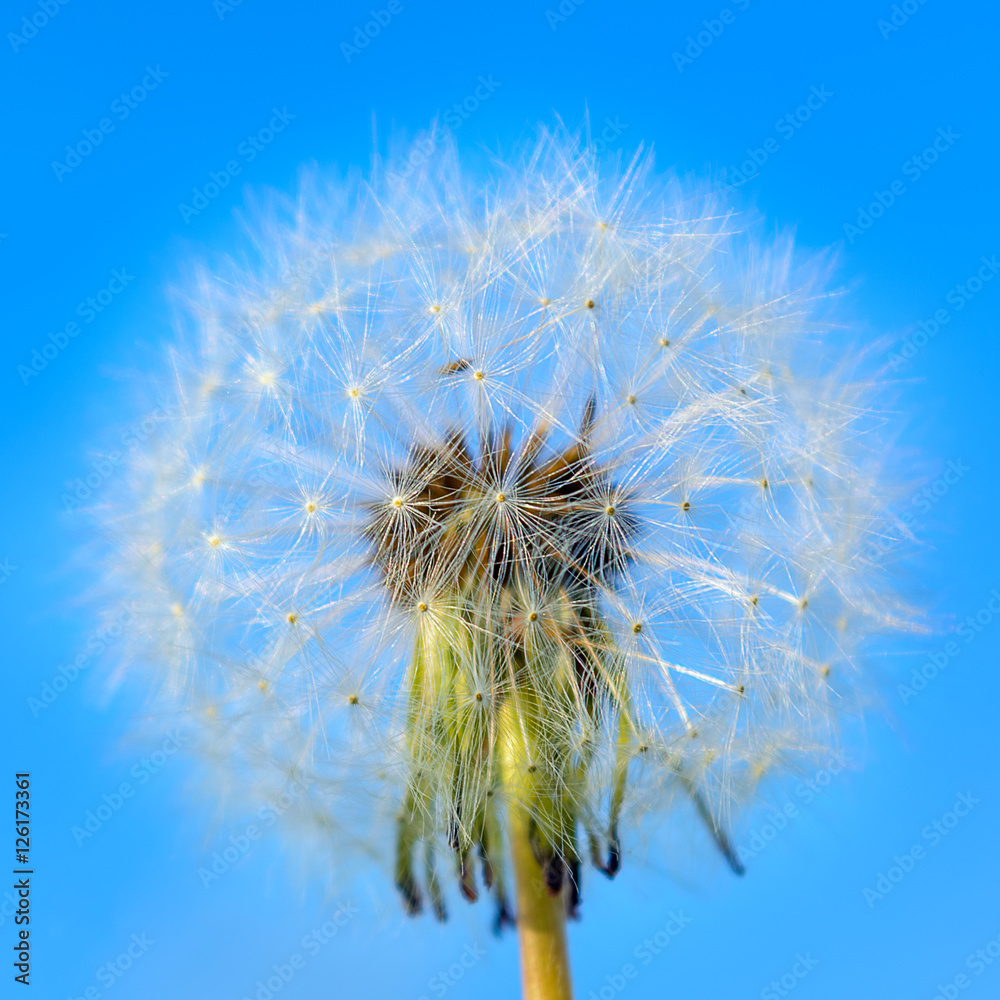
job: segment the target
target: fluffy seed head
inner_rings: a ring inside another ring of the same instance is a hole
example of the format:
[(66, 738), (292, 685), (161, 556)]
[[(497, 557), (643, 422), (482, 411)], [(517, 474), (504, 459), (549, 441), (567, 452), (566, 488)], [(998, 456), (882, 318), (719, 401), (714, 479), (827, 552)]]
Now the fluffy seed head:
[(862, 647), (875, 630), (892, 624), (871, 543), (887, 533), (882, 492), (863, 451), (868, 420), (863, 385), (850, 380), (849, 356), (824, 322), (820, 268), (795, 269), (788, 244), (760, 245), (705, 193), (655, 176), (648, 156), (601, 168), (573, 136), (548, 133), (509, 164), (493, 164), (484, 183), (463, 172), (448, 149), (418, 173), (306, 188), (293, 211), (275, 210), (257, 229), (261, 260), (201, 280), (183, 308), (173, 363), (176, 416), (133, 465), (127, 493), (110, 511), (117, 578), (141, 610), (133, 655), (153, 667), (170, 702), (193, 710), (204, 739), (236, 774), (267, 790), (290, 780), (309, 790), (303, 808), (346, 857), (345, 840), (387, 850), (406, 907), (416, 911), (426, 891), (436, 913), (445, 912), (432, 867), (421, 879), (411, 858), (416, 844), (456, 853), (462, 893), (475, 896), (468, 851), (477, 845), (502, 914), (502, 812), (516, 801), (531, 812), (549, 887), (578, 882), (580, 834), (606, 873), (620, 864), (619, 819), (660, 829), (673, 796), (695, 800), (724, 849), (721, 815), (765, 772), (830, 744), (839, 714), (857, 707)]

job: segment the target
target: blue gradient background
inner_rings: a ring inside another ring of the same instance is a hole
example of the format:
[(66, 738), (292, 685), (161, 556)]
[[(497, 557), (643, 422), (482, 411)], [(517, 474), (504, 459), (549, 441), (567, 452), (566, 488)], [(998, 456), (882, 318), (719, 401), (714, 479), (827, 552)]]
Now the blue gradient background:
[[(516, 995), (516, 942), (491, 938), (486, 907), (462, 908), (445, 927), (402, 919), (387, 893), (353, 894), (359, 913), (314, 957), (299, 942), (335, 909), (272, 834), (208, 889), (196, 872), (246, 822), (191, 794), (192, 764), (175, 756), (93, 837), (78, 847), (70, 832), (150, 749), (134, 742), (133, 705), (100, 699), (101, 657), (36, 720), (26, 701), (85, 645), (93, 624), (86, 604), (87, 572), (67, 567), (81, 536), (60, 513), (65, 484), (87, 474), (93, 453), (112, 448), (131, 418), (128, 372), (168, 337), (165, 288), (190, 256), (231, 245), (245, 185), (291, 190), (305, 161), (343, 168), (370, 163), (374, 119), (381, 149), (393, 128), (415, 133), (491, 74), (500, 85), (457, 133), (461, 147), (507, 145), (537, 121), (619, 120), (621, 149), (651, 141), (662, 165), (706, 174), (736, 165), (771, 135), (781, 146), (737, 194), (777, 227), (795, 227), (804, 247), (841, 246), (839, 279), (854, 290), (850, 311), (900, 341), (943, 307), (951, 320), (900, 369), (902, 445), (920, 451), (913, 470), (933, 484), (953, 461), (969, 469), (925, 512), (913, 508), (923, 549), (911, 587), (939, 620), (938, 634), (915, 639), (882, 665), (905, 676), (1000, 587), (997, 517), (998, 280), (957, 311), (946, 296), (999, 249), (997, 9), (987, 2), (928, 0), (886, 39), (876, 23), (892, 14), (891, 0), (819, 4), (732, 2), (733, 21), (680, 73), (672, 58), (724, 5), (585, 2), (553, 27), (545, 14), (557, 1), (469, 4), (402, 0), (402, 11), (350, 62), (341, 53), (372, 4), (245, 1), (220, 15), (210, 0), (120, 4), (71, 0), (19, 50), (0, 38), (4, 154), (0, 164), (0, 258), (4, 311), (0, 372), (4, 448), (0, 558), (15, 568), (0, 586), (5, 677), (3, 777), (30, 768), (34, 792), (33, 996), (56, 1000), (85, 996), (240, 1000), (298, 951), (306, 962), (278, 995), (284, 997), (440, 997), (431, 980), (477, 942), (486, 952), (445, 994), (455, 1000)], [(614, 885), (588, 879), (584, 921), (570, 930), (578, 998), (597, 992), (678, 909), (692, 922), (625, 990), (626, 997), (759, 997), (807, 952), (819, 962), (794, 988), (795, 998), (926, 999), (965, 971), (969, 998), (1000, 994), (1000, 961), (977, 976), (964, 967), (966, 956), (1000, 936), (996, 670), (999, 628), (991, 623), (907, 706), (888, 686), (889, 721), (869, 722), (864, 772), (843, 772), (808, 806), (792, 785), (768, 794), (775, 810), (791, 797), (800, 812), (736, 880), (706, 853), (689, 872), (682, 854), (629, 865)], [(24, 386), (16, 371), (117, 268), (136, 278), (40, 375)], [(170, 74), (72, 173), (57, 180), (51, 164), (143, 76), (148, 63)], [(199, 216), (186, 225), (177, 208), (268, 121), (275, 105), (296, 117)], [(968, 790), (980, 803), (873, 909), (862, 893)], [(908, 189), (863, 235), (847, 242), (843, 226), (897, 177)], [(929, 145), (940, 127), (960, 137), (915, 183), (902, 166)], [(790, 139), (775, 124), (803, 102), (815, 84), (834, 94)], [(123, 952), (134, 933), (154, 943), (110, 988), (96, 971)], [(0, 16), (4, 34), (40, 8), (29, 0), (9, 0)], [(736, 836), (743, 843), (769, 819), (765, 807)], [(21, 996), (5, 957), (2, 995)], [(9, 958), (14, 926), (5, 914), (0, 939)]]

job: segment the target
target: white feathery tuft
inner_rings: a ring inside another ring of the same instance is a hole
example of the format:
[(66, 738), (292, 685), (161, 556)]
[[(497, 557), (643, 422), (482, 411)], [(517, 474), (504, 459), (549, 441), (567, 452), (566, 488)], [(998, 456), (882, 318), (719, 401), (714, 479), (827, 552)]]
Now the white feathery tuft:
[[(641, 820), (658, 829), (676, 795), (694, 796), (724, 850), (726, 812), (751, 794), (759, 776), (832, 746), (841, 716), (857, 714), (868, 698), (864, 656), (874, 635), (901, 626), (874, 543), (893, 533), (870, 401), (876, 384), (854, 375), (850, 342), (829, 323), (824, 265), (795, 266), (790, 241), (757, 242), (709, 192), (657, 176), (647, 152), (624, 165), (599, 162), (573, 134), (552, 131), (478, 180), (449, 148), (403, 182), (377, 170), (374, 178), (306, 186), (298, 203), (255, 227), (257, 263), (201, 276), (184, 306), (170, 365), (176, 416), (130, 469), (128, 486), (103, 514), (114, 539), (114, 578), (138, 609), (129, 663), (148, 665), (169, 704), (186, 711), (207, 749), (241, 778), (275, 788), (290, 775), (310, 792), (308, 811), (325, 829), (395, 860), (397, 881), (411, 910), (419, 907), (419, 878), (399, 867), (411, 841), (458, 851), (465, 890), (468, 847), (482, 842), (492, 799), (522, 798), (572, 880), (578, 827), (619, 856), (618, 813), (626, 843)], [(496, 784), (504, 705), (525, 735), (524, 757), (548, 776), (545, 791)], [(443, 913), (431, 868), (427, 891)]]

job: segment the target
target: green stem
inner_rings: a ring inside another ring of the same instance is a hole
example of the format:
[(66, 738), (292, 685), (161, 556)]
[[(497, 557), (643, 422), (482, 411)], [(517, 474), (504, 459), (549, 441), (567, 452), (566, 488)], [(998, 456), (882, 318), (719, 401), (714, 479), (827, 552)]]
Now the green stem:
[(550, 893), (545, 883), (542, 869), (533, 852), (531, 841), (532, 816), (524, 796), (527, 762), (523, 737), (516, 731), (512, 707), (510, 702), (501, 709), (501, 758), (507, 797), (508, 834), (516, 886), (517, 924), (520, 948), (523, 1000), (572, 1000), (572, 988), (565, 932), (565, 888), (555, 896)]

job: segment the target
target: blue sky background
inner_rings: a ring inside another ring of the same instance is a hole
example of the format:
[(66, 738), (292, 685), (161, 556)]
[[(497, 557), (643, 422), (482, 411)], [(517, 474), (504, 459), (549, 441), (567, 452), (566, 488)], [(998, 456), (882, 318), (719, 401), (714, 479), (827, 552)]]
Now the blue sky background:
[[(516, 942), (491, 938), (485, 907), (459, 909), (449, 925), (404, 921), (384, 894), (353, 893), (357, 914), (313, 955), (301, 940), (331, 917), (338, 903), (303, 881), (277, 835), (262, 840), (219, 881), (204, 888), (196, 872), (242, 826), (190, 792), (191, 762), (171, 755), (96, 834), (78, 846), (70, 832), (164, 740), (136, 744), (133, 708), (125, 700), (99, 701), (100, 656), (36, 719), (27, 704), (58, 668), (84, 650), (94, 625), (84, 601), (87, 572), (67, 571), (68, 555), (81, 539), (61, 515), (63, 491), (131, 422), (127, 373), (168, 337), (165, 288), (194, 255), (230, 246), (245, 185), (293, 190), (300, 165), (364, 166), (394, 128), (416, 133), (491, 75), (500, 86), (460, 127), (459, 146), (506, 145), (552, 115), (624, 126), (612, 144), (654, 143), (661, 165), (704, 174), (739, 167), (750, 149), (771, 149), (758, 174), (736, 193), (777, 227), (795, 227), (804, 247), (840, 246), (840, 279), (854, 289), (851, 312), (912, 348), (900, 367), (903, 444), (918, 451), (914, 470), (938, 491), (911, 508), (924, 547), (912, 584), (942, 625), (886, 664), (904, 678), (933, 652), (948, 666), (909, 703), (887, 688), (888, 721), (869, 722), (864, 770), (838, 773), (812, 800), (792, 782), (738, 832), (745, 845), (791, 800), (796, 813), (737, 880), (709, 858), (687, 872), (683, 855), (629, 866), (613, 886), (589, 878), (584, 921), (570, 930), (578, 998), (598, 993), (677, 910), (691, 921), (625, 988), (626, 997), (767, 997), (773, 979), (800, 999), (837, 997), (930, 999), (965, 973), (969, 998), (1000, 994), (1000, 963), (969, 967), (966, 958), (991, 943), (1000, 955), (996, 679), (999, 627), (986, 608), (1000, 579), (996, 522), (999, 281), (968, 282), (999, 249), (997, 7), (985, 2), (906, 1), (894, 16), (891, 0), (852, 0), (818, 5), (750, 0), (668, 4), (552, 1), (478, 4), (393, 0), (398, 11), (363, 51), (343, 54), (373, 4), (189, 0), (143, 4), (65, 2), (12, 0), (0, 12), (4, 156), (0, 162), (0, 266), (5, 314), (0, 342), (0, 426), (3, 434), (0, 609), (4, 625), (4, 780), (30, 769), (34, 796), (33, 994), (45, 998), (251, 998), (277, 965), (295, 973), (279, 993), (284, 997), (511, 997), (517, 985)], [(178, 206), (235, 157), (243, 174), (187, 222)], [(17, 372), (53, 334), (75, 318), (81, 332), (27, 385)], [(917, 843), (926, 851), (890, 893), (870, 907), (863, 892)], [(51, 164), (105, 117), (114, 125), (91, 154), (60, 178)], [(906, 186), (880, 218), (859, 234), (843, 228), (895, 180)], [(239, 144), (268, 124), (275, 107), (295, 117), (250, 163)], [(76, 307), (108, 286), (115, 269), (135, 277), (88, 323)], [(963, 792), (979, 801), (935, 844), (922, 831), (947, 815)], [(778, 127), (814, 89), (831, 94), (800, 128)], [(117, 96), (141, 84), (151, 66), (161, 81), (122, 118)], [(451, 986), (437, 979), (472, 945), (485, 951)], [(118, 977), (107, 971), (134, 939), (151, 942)], [(685, 64), (672, 56), (713, 26), (718, 33)], [(947, 634), (979, 611), (984, 623), (970, 641)], [(3, 955), (14, 941), (9, 907), (0, 907)], [(932, 164), (922, 156), (941, 131), (952, 136)], [(5, 958), (2, 995), (20, 996)], [(940, 309), (936, 336), (911, 339)], [(42, 26), (20, 43), (24, 17)]]

